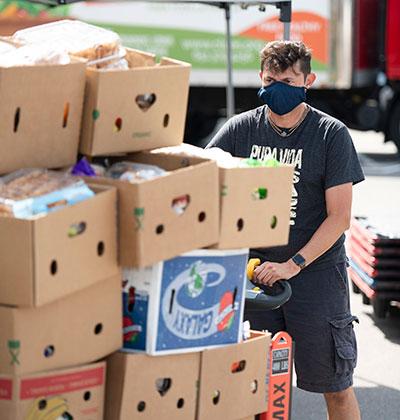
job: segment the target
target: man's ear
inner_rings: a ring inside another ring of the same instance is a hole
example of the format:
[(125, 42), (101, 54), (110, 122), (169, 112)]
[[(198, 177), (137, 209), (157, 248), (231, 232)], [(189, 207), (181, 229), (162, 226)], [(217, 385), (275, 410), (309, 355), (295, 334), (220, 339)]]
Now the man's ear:
[(315, 81), (316, 79), (316, 74), (312, 72), (308, 74), (305, 81), (305, 86), (307, 89), (311, 87)]
[(263, 76), (262, 78), (263, 74), (263, 71), (261, 71), (259, 72), (259, 76), (262, 82), (263, 78)]

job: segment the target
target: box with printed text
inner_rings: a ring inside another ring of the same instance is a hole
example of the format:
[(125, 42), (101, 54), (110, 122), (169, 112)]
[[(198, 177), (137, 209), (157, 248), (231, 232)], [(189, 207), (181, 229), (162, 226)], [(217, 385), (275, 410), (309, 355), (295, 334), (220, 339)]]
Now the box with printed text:
[(248, 249), (226, 251), (197, 250), (143, 269), (124, 269), (123, 274), (124, 347), (125, 351), (142, 351), (152, 354), (166, 354), (200, 350), (208, 347), (240, 342), (244, 303), (244, 292)]
[(0, 374), (0, 419), (5, 420), (24, 420), (57, 419), (103, 420), (103, 414), (105, 383), (106, 362), (100, 362), (83, 366), (28, 375), (5, 376)]

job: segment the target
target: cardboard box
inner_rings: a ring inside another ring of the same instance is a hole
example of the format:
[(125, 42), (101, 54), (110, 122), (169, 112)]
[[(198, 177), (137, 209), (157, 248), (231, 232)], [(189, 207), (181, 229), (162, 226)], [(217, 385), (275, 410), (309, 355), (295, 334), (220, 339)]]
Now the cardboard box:
[(122, 338), (121, 333), (122, 314), (121, 301), (121, 277), (118, 275), (64, 298), (38, 308), (17, 308), (5, 306), (0, 306), (0, 374), (23, 374), (68, 367), (91, 362), (106, 356), (121, 347)]
[[(125, 157), (121, 160), (145, 163), (158, 166), (170, 172), (165, 176), (146, 181), (142, 181), (132, 184), (128, 182), (104, 178), (96, 178), (96, 182), (117, 187), (119, 194), (119, 261), (121, 266), (128, 267), (145, 267), (163, 260), (169, 259), (188, 251), (212, 245), (218, 242), (219, 216), (218, 181), (218, 170), (216, 164), (208, 160), (197, 158), (189, 159), (171, 155), (167, 156), (148, 153), (137, 153)], [(182, 197), (186, 197), (190, 204), (179, 213), (174, 211), (173, 204)]]
[(0, 67), (0, 147), (4, 151), (0, 164), (0, 173), (7, 173), (21, 168), (32, 167), (54, 168), (67, 166), (73, 164), (76, 160), (78, 150), (83, 101), (86, 64), (82, 61), (76, 61), (67, 65), (48, 65), (26, 66), (7, 68)]
[(289, 238), (290, 212), (293, 184), (293, 166), (282, 166), (281, 167), (229, 168), (219, 168), (221, 201), (220, 208), (220, 232), (219, 241), (215, 248), (222, 249), (245, 247), (253, 248), (278, 246), (287, 244)]
[(183, 140), (189, 89), (190, 64), (168, 58), (162, 58), (159, 64), (155, 63), (155, 55), (127, 48), (127, 60), (130, 66), (129, 70), (121, 70), (105, 71), (88, 68), (80, 148), (81, 153), (92, 156), (147, 150), (163, 146), (180, 144)]
[(93, 198), (34, 219), (28, 220), (5, 217), (0, 217), (0, 283), (0, 304), (24, 306), (39, 306), (68, 295), (118, 273), (116, 242), (116, 190), (109, 187), (90, 185), (96, 194)]
[(248, 255), (248, 249), (224, 251), (199, 250), (187, 253), (173, 259), (140, 270), (125, 269), (123, 273), (124, 346), (125, 351), (145, 351), (150, 354), (167, 354), (201, 350), (207, 347), (235, 343), (241, 339), (246, 275), (246, 266)]
[(0, 376), (0, 419), (5, 420), (71, 419), (88, 420), (103, 420), (103, 412), (106, 366), (105, 362), (93, 364), (67, 369), (31, 375)]
[(197, 420), (222, 419), (234, 420), (261, 413), (266, 411), (268, 402), (268, 390), (266, 386), (266, 380), (269, 352), (271, 341), (271, 334), (253, 331), (250, 339), (238, 344), (203, 351), (201, 356), (200, 384), (197, 415)]
[[(220, 207), (220, 225), (219, 242), (213, 247), (219, 249), (233, 249), (242, 247), (257, 248), (284, 245), (288, 243), (291, 212), (291, 206), (296, 206), (295, 198), (292, 199), (294, 167), (287, 165), (283, 165), (279, 167), (233, 167), (229, 168), (219, 165)], [(182, 165), (193, 156), (202, 157), (210, 156), (207, 152), (200, 148), (184, 144), (174, 148), (162, 148), (152, 151), (153, 155), (169, 156), (171, 153), (181, 157)], [(213, 154), (214, 158), (221, 159), (221, 155)]]
[(119, 352), (114, 354), (107, 359), (107, 383), (105, 415), (106, 420), (127, 420), (139, 418), (144, 419), (183, 420), (195, 420), (200, 360), (200, 353), (194, 353), (156, 357), (141, 354), (128, 354)]

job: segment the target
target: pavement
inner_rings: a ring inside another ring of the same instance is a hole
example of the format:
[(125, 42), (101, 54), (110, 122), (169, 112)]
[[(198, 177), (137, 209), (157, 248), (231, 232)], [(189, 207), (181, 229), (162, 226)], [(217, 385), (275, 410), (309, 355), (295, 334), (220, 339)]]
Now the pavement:
[[(363, 420), (400, 420), (400, 308), (392, 307), (389, 315), (386, 319), (380, 320), (374, 317), (372, 307), (362, 304), (361, 296), (352, 293), (351, 297), (352, 313), (360, 318), (360, 324), (355, 326), (358, 343), (358, 365), (355, 372), (354, 381), (354, 387), (359, 403)], [(383, 135), (373, 132), (362, 132), (350, 130), (366, 176), (366, 181), (354, 187), (353, 206), (353, 214), (390, 218), (396, 226), (400, 226), (394, 217), (400, 213), (400, 159), (393, 144), (389, 143), (383, 144)], [(326, 412), (324, 400), (321, 395), (306, 392), (294, 387), (292, 397), (292, 420), (326, 420)]]

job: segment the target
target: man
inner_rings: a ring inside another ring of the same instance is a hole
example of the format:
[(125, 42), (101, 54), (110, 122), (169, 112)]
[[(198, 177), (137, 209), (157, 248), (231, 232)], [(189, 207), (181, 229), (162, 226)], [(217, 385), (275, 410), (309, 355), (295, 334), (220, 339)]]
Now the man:
[(259, 94), (265, 105), (233, 117), (221, 129), (207, 147), (218, 147), (236, 156), (260, 159), (275, 158), (281, 162), (295, 165), (295, 169), (291, 213), (289, 245), (281, 247), (251, 250), (250, 256), (260, 258), (263, 263), (255, 270), (254, 281), (271, 287), (279, 279), (289, 279), (292, 287), (292, 297), (282, 308), (257, 315), (246, 314), (245, 318), (250, 320), (252, 327), (259, 330), (267, 329), (273, 333), (283, 330), (288, 332), (296, 342), (295, 361), (298, 388), (324, 394), (330, 420), (360, 420), (358, 404), (352, 386), (352, 378), (357, 356), (357, 347), (352, 323), (358, 319), (350, 314), (349, 295), (344, 244), (344, 232), (348, 229), (351, 215), (352, 186), (364, 178), (352, 141), (346, 126), (337, 120), (305, 104), (306, 91), (317, 78), (310, 68), (311, 52), (302, 42), (276, 41), (267, 44), (261, 52), (261, 67), (260, 76), (262, 84)]

